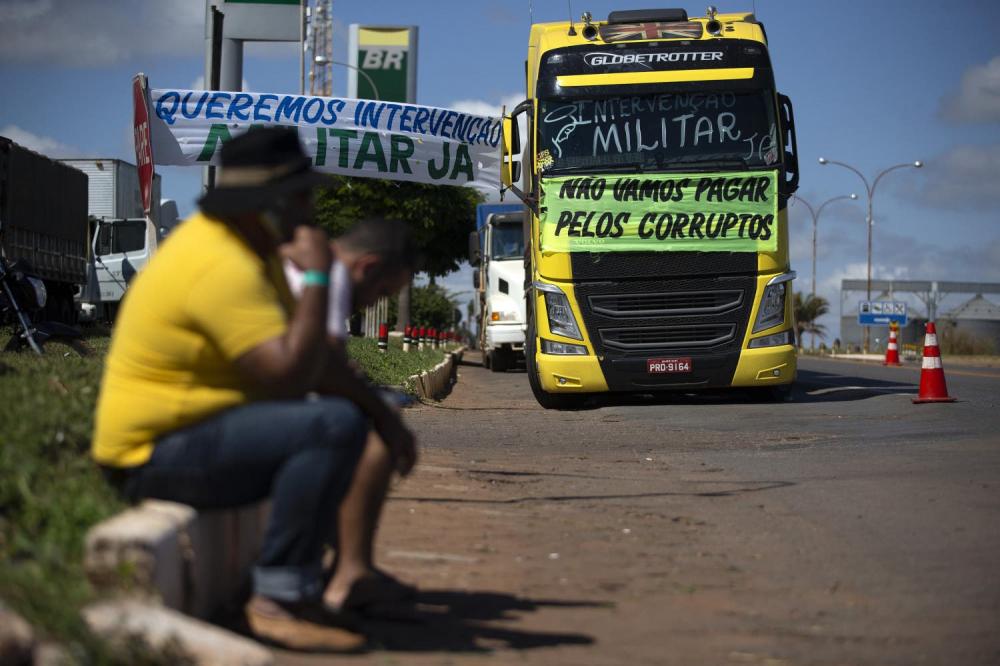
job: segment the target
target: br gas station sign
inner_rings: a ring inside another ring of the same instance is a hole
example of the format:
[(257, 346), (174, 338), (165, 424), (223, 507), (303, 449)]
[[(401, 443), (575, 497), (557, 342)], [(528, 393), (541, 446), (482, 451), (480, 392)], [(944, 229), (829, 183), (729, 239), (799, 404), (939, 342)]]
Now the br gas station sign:
[(417, 26), (370, 26), (351, 24), (349, 34), (348, 98), (411, 103), (416, 102)]

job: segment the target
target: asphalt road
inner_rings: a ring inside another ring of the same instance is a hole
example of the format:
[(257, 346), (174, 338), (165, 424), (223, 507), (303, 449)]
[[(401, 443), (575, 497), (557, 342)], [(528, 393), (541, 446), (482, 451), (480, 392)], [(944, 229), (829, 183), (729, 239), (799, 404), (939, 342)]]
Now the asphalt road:
[[(407, 417), (420, 436), (424, 453), (418, 472), (395, 488), (380, 536), (380, 563), (424, 589), (416, 612), (404, 621), (376, 621), (368, 625), (381, 649), (346, 661), (386, 664), (535, 663), (540, 664), (1000, 664), (1000, 369), (945, 366), (954, 404), (912, 405), (920, 370), (837, 361), (803, 359), (792, 402), (763, 404), (736, 393), (613, 400), (577, 413), (544, 411), (534, 405), (523, 371), (494, 374), (480, 368), (474, 355), (460, 368), (460, 382), (442, 404), (411, 409)], [(282, 664), (325, 663), (328, 657), (282, 654)]]

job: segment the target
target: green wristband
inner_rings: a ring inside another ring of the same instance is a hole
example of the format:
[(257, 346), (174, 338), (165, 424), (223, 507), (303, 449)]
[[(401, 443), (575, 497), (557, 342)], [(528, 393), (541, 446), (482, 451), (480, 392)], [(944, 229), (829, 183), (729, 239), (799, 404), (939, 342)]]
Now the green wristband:
[(329, 274), (326, 272), (318, 270), (306, 270), (303, 275), (303, 282), (304, 286), (320, 286), (325, 287), (329, 286), (330, 282)]

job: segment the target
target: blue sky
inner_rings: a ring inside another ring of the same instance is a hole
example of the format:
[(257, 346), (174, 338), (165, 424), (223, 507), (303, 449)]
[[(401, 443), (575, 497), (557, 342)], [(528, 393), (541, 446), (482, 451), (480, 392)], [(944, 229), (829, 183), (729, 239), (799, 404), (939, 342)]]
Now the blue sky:
[[(875, 277), (1000, 281), (1000, 42), (993, 31), (1000, 20), (1000, 3), (989, 0), (960, 2), (755, 0), (757, 16), (766, 24), (779, 89), (793, 98), (802, 171), (799, 194), (816, 205), (830, 197), (857, 191), (859, 202), (829, 205), (820, 221), (818, 289), (839, 312), (839, 280), (844, 277), (864, 278), (866, 254), (863, 187), (858, 177), (836, 166), (819, 166), (818, 156), (849, 162), (869, 176), (890, 165), (921, 159), (926, 168), (898, 170), (881, 181), (875, 199)], [(130, 79), (138, 70), (149, 74), (152, 87), (192, 87), (204, 73), (203, 0), (0, 0), (0, 133), (53, 156), (121, 157), (132, 161)], [(531, 4), (536, 22), (566, 18), (566, 1), (479, 2), (475, 0), (372, 1), (336, 0), (334, 60), (346, 60), (346, 25), (356, 23), (419, 25), (418, 103), (484, 112), (523, 99), (523, 70)], [(297, 92), (300, 84), (296, 44), (256, 44), (247, 46), (243, 76), (250, 91)], [(811, 262), (811, 220), (802, 206), (792, 206), (792, 265), (800, 274), (799, 288), (807, 289)], [(164, 196), (176, 199), (183, 214), (192, 211), (201, 180), (198, 169), (161, 168)], [(585, 9), (601, 20), (609, 11), (646, 5), (572, 0), (575, 18)], [(467, 270), (444, 280), (456, 292), (472, 286)], [(717, 3), (721, 12), (753, 10), (752, 0)], [(345, 94), (346, 69), (334, 68), (334, 94)], [(690, 15), (703, 13), (704, 5), (685, 4)], [(833, 335), (839, 327), (832, 316), (826, 322)]]

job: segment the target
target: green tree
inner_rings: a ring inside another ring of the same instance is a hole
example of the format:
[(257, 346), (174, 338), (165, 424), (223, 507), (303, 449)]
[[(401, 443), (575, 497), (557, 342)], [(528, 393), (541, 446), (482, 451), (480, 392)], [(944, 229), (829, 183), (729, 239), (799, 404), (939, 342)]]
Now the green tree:
[(818, 323), (818, 319), (829, 312), (829, 303), (825, 298), (811, 294), (805, 297), (799, 292), (795, 292), (793, 302), (794, 316), (797, 338), (800, 349), (803, 345), (803, 333), (810, 333), (812, 337), (810, 347), (814, 349), (815, 335), (825, 338), (825, 326)]
[(437, 285), (431, 285), (413, 288), (411, 294), (411, 308), (412, 320), (415, 325), (431, 326), (439, 330), (445, 330), (450, 328), (456, 323), (454, 319), (455, 305), (445, 289)]
[(320, 190), (317, 198), (316, 213), (318, 222), (336, 236), (357, 221), (370, 216), (381, 216), (403, 220), (411, 226), (424, 260), (423, 269), (431, 276), (441, 276), (457, 269), (467, 252), (468, 234), (475, 229), (475, 207), (484, 200), (482, 195), (472, 188), (341, 176), (332, 176), (328, 186)]

